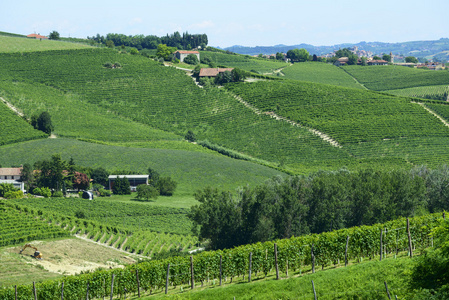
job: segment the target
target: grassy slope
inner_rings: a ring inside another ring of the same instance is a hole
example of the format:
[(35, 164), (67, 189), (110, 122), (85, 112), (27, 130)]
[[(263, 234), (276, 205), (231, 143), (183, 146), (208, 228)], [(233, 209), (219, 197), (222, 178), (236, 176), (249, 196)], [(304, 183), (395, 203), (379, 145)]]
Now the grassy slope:
[[(172, 289), (167, 297), (161, 293), (155, 296), (147, 297), (142, 299), (229, 299), (233, 297), (237, 299), (313, 299), (312, 279), (313, 280), (318, 299), (387, 299), (384, 282), (386, 280), (391, 295), (402, 298), (406, 295), (408, 274), (415, 260), (407, 257), (385, 259), (380, 262), (376, 260), (334, 269), (319, 271), (314, 274), (307, 274), (297, 277), (299, 272), (295, 272), (295, 277), (291, 278), (278, 281), (272, 276), (264, 280), (259, 280), (253, 275), (256, 279), (251, 284), (243, 280), (236, 284), (226, 284), (220, 288), (217, 281), (215, 286), (210, 283), (208, 287), (202, 289), (198, 287), (192, 291), (186, 288), (182, 293), (179, 288)], [(285, 278), (285, 273), (281, 272), (281, 276)], [(288, 273), (292, 277), (292, 271)]]
[(7, 105), (0, 101), (0, 122), (1, 126), (0, 137), (0, 145), (18, 142), (35, 139), (43, 138), (47, 137), (47, 134), (35, 129), (29, 124), (10, 109)]
[[(36, 107), (50, 107), (57, 115), (55, 130), (58, 134), (83, 138), (118, 141), (128, 143), (147, 139), (176, 139), (176, 136), (153, 138), (151, 129), (135, 123), (139, 123), (183, 136), (189, 130), (193, 130), (200, 140), (206, 139), (252, 156), (304, 172), (321, 168), (326, 169), (341, 165), (341, 161), (350, 159), (346, 153), (337, 150), (307, 131), (273, 119), (268, 116), (255, 114), (225, 91), (216, 89), (202, 90), (182, 71), (166, 67), (140, 56), (122, 55), (111, 50), (95, 49), (90, 50), (31, 53), (24, 55), (3, 54), (4, 67), (0, 72), (0, 88), (12, 103), (28, 114), (36, 111)], [(119, 62), (124, 66), (120, 69), (107, 69), (102, 66), (107, 61)], [(151, 134), (144, 133), (138, 128), (148, 128)], [(111, 125), (118, 129), (105, 134)], [(24, 87), (29, 87), (34, 93), (24, 92)], [(86, 108), (92, 116), (85, 119)], [(117, 115), (113, 122), (108, 118), (112, 115)], [(124, 123), (133, 120), (129, 127)], [(84, 125), (89, 129), (83, 131)]]
[(289, 65), (283, 61), (279, 61), (271, 60), (267, 59), (255, 58), (248, 56), (236, 54), (228, 54), (216, 52), (201, 51), (201, 56), (209, 56), (213, 62), (218, 66), (222, 66), (238, 68), (248, 71), (255, 71), (261, 73), (271, 73), (276, 70), (285, 67)]
[[(284, 82), (261, 82), (229, 85), (227, 88), (238, 94), (245, 100), (254, 105), (263, 111), (271, 111), (307, 126), (320, 130), (335, 139), (357, 160), (369, 159), (373, 162), (391, 158), (418, 164), (427, 163), (431, 165), (436, 165), (444, 162), (448, 155), (440, 156), (449, 143), (448, 135), (449, 131), (437, 118), (430, 114), (417, 104), (412, 104), (407, 99), (394, 97), (368, 91), (350, 89), (302, 82), (286, 81)], [(422, 151), (426, 149), (433, 151)]]
[(72, 157), (77, 164), (94, 168), (100, 166), (109, 170), (120, 169), (130, 169), (145, 173), (150, 166), (165, 176), (171, 175), (179, 184), (174, 195), (191, 195), (198, 189), (207, 186), (213, 186), (219, 188), (232, 190), (240, 186), (248, 184), (252, 185), (261, 183), (268, 178), (282, 173), (272, 169), (249, 162), (232, 159), (221, 155), (192, 151), (160, 149), (136, 148), (95, 144), (61, 138), (53, 139), (38, 140), (0, 147), (0, 162), (3, 166), (33, 163), (38, 160), (47, 159), (54, 153), (60, 153), (63, 159), (68, 160)]
[(343, 68), (360, 82), (365, 85), (368, 89), (380, 91), (408, 88), (421, 86), (442, 85), (449, 85), (449, 72), (445, 71), (436, 71), (417, 69), (393, 65), (386, 66), (344, 66)]
[(2, 36), (0, 33), (0, 53), (26, 52), (53, 50), (74, 49), (91, 48), (91, 46), (84, 44), (65, 42), (61, 41), (47, 40), (42, 40), (23, 38), (14, 37), (8, 36)]
[(281, 73), (284, 73), (286, 78), (291, 79), (313, 82), (318, 83), (330, 84), (338, 86), (348, 87), (352, 88), (363, 89), (363, 87), (359, 84), (349, 75), (341, 69), (331, 64), (316, 62), (307, 62), (303, 63), (297, 63), (283, 69)]

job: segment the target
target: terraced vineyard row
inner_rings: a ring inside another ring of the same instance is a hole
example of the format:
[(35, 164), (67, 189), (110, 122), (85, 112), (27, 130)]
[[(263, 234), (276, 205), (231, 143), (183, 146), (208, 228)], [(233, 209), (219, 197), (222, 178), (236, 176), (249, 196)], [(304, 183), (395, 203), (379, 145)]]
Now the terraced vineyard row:
[(307, 62), (303, 63), (296, 63), (282, 70), (282, 73), (285, 74), (285, 78), (304, 81), (347, 87), (351, 88), (364, 89), (362, 85), (358, 84), (353, 78), (341, 69), (331, 64), (316, 62)]
[[(0, 78), (10, 83), (0, 87), (9, 90), (13, 81), (32, 84), (36, 82), (53, 87), (68, 94), (76, 94), (80, 103), (88, 102), (114, 114), (156, 128), (183, 136), (189, 130), (193, 130), (198, 139), (209, 141), (260, 159), (287, 166), (299, 161), (313, 164), (314, 168), (319, 168), (319, 160), (328, 159), (325, 165), (340, 165), (339, 161), (350, 159), (346, 153), (338, 151), (307, 131), (272, 119), (268, 116), (255, 114), (225, 91), (216, 89), (201, 90), (182, 71), (166, 67), (140, 56), (123, 55), (107, 49), (95, 49), (93, 50), (56, 51), (26, 54), (22, 55), (10, 54), (0, 55), (4, 63), (0, 74)], [(120, 62), (123, 68), (107, 69), (102, 66), (107, 61)], [(77, 120), (69, 117), (69, 111), (61, 111), (61, 116), (68, 120), (66, 129)], [(9, 100), (19, 107), (27, 105), (16, 96)], [(107, 127), (103, 122), (96, 125), (103, 128)], [(42, 105), (46, 105), (46, 100), (42, 98)], [(95, 133), (87, 134), (91, 138)]]
[(150, 231), (171, 233), (178, 234), (190, 234), (191, 227), (191, 223), (187, 217), (188, 209), (180, 208), (174, 208), (162, 206), (156, 206), (148, 204), (109, 201), (96, 198), (94, 201), (77, 198), (45, 198), (37, 200), (31, 198), (16, 200), (13, 202), (23, 205), (27, 205), (36, 209), (61, 214), (68, 216), (75, 217), (77, 212), (83, 212), (87, 220), (93, 220), (100, 223), (119, 227), (123, 229), (136, 230), (143, 228)]
[(417, 87), (439, 85), (449, 85), (449, 72), (444, 70), (440, 71), (425, 70), (393, 65), (387, 66), (344, 66), (343, 69), (349, 73), (369, 89), (377, 91), (383, 91)]
[[(345, 246), (349, 236), (347, 259), (360, 261), (364, 258), (374, 258), (380, 253), (395, 253), (408, 249), (409, 242), (407, 238), (406, 223), (405, 218), (381, 224), (357, 227), (330, 232), (242, 246), (227, 250), (206, 252), (193, 256), (194, 275), (196, 284), (219, 278), (221, 273), (224, 278), (231, 279), (248, 274), (250, 253), (252, 253), (252, 271), (255, 276), (266, 276), (273, 273), (277, 259), (280, 273), (288, 269), (290, 273), (300, 272), (312, 264), (312, 248), (316, 266), (323, 266), (336, 265), (345, 261)], [(167, 265), (171, 264), (168, 273), (168, 284), (176, 286), (189, 284), (190, 277), (190, 259), (186, 257), (174, 257), (166, 260), (156, 260), (129, 266), (124, 269), (104, 270), (82, 275), (68, 277), (58, 280), (44, 282), (37, 285), (37, 294), (46, 299), (59, 299), (62, 282), (69, 292), (63, 296), (67, 299), (79, 299), (86, 295), (86, 286), (89, 282), (89, 296), (99, 298), (111, 293), (109, 284), (114, 276), (114, 285), (113, 294), (122, 296), (126, 293), (137, 293), (136, 271), (139, 275), (140, 288), (144, 291), (152, 291), (162, 289), (166, 283)], [(444, 222), (440, 214), (411, 218), (410, 223), (410, 229), (413, 247), (421, 251), (432, 244), (432, 240), (429, 234), (432, 229)], [(14, 288), (0, 289), (0, 295), (4, 300), (14, 299)], [(20, 286), (18, 289), (21, 297), (32, 297), (32, 290), (30, 286)], [(379, 234), (383, 232), (383, 248), (379, 247)], [(275, 257), (274, 242), (277, 246), (277, 257)]]
[(385, 91), (388, 93), (399, 96), (410, 97), (416, 97), (420, 98), (429, 99), (441, 100), (446, 101), (448, 97), (449, 91), (449, 85), (437, 85), (433, 86), (427, 86), (410, 88), (393, 90)]
[(266, 82), (230, 84), (226, 88), (242, 97), (246, 101), (265, 112), (273, 111), (277, 114), (288, 118), (305, 126), (317, 129), (333, 138), (343, 145), (350, 143), (377, 141), (399, 137), (447, 137), (449, 130), (437, 118), (429, 114), (419, 106), (411, 103), (406, 99), (365, 91), (337, 87), (326, 85), (311, 84), (305, 82), (285, 81), (283, 82)]
[(0, 145), (18, 142), (35, 139), (44, 138), (49, 136), (41, 131), (35, 129), (29, 124), (15, 113), (7, 106), (0, 100), (0, 122), (1, 126), (0, 135)]
[(37, 239), (45, 239), (69, 236), (69, 233), (56, 226), (47, 224), (46, 222), (39, 220), (29, 215), (25, 212), (20, 212), (12, 208), (5, 205), (5, 203), (0, 201), (0, 247), (4, 246), (20, 244)]

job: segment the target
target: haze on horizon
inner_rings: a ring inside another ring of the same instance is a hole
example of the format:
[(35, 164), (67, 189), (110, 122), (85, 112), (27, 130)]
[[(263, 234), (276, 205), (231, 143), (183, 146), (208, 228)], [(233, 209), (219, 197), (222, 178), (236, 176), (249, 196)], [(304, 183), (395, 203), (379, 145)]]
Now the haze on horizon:
[(347, 43), (357, 43), (361, 41), (398, 42), (425, 40), (435, 40), (448, 36), (449, 20), (445, 13), (449, 10), (449, 0), (430, 0), (425, 2), (414, 0), (380, 0), (369, 5), (345, 0), (340, 1), (324, 0), (319, 2), (287, 0), (281, 3), (264, 0), (231, 0), (218, 2), (204, 0), (184, 1), (174, 0), (170, 2), (137, 0), (132, 2), (114, 0), (74, 1), (63, 3), (52, 0), (35, 1), (25, 0), (23, 1), (9, 1), (2, 3), (0, 13), (0, 31), (22, 34), (39, 33), (45, 35), (56, 29), (62, 37), (75, 37), (84, 38), (98, 34), (119, 33), (130, 35), (140, 34), (161, 36), (175, 32), (204, 33), (208, 35), (210, 46), (228, 47), (236, 45), (251, 46), (271, 46), (279, 44), (292, 45), (304, 43), (317, 46)]

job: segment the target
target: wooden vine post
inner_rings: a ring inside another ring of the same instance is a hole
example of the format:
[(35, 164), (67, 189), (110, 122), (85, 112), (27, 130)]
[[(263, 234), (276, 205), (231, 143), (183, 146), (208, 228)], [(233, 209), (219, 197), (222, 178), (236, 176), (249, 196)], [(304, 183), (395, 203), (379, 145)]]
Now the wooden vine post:
[(115, 274), (112, 274), (111, 285), (110, 300), (114, 299), (113, 298), (114, 282)]
[(89, 282), (87, 283), (86, 296), (86, 300), (89, 300)]
[(136, 277), (137, 287), (138, 295), (139, 299), (141, 297), (140, 292), (140, 284), (138, 272), (138, 269), (136, 269)]
[(389, 291), (388, 288), (386, 281), (384, 281), (384, 286), (385, 284), (386, 292), (389, 300), (390, 299), (391, 300), (391, 296)]
[(193, 260), (193, 256), (190, 256), (190, 261), (191, 277), (191, 289), (194, 289), (194, 275)]
[(250, 252), (249, 257), (249, 269), (248, 278), (248, 282), (251, 282), (251, 276), (252, 260), (252, 252)]
[(345, 251), (345, 267), (347, 266), (348, 262), (348, 249), (349, 237), (350, 239), (349, 234), (347, 237)]
[(63, 300), (64, 296), (64, 282), (62, 282), (61, 289), (61, 300)]
[(383, 234), (383, 229), (381, 229), (380, 234), (380, 261), (382, 260), (383, 248), (382, 240)]
[(37, 300), (37, 293), (35, 283), (33, 280), (33, 286), (34, 300)]
[(166, 294), (168, 293), (169, 277), (169, 275), (170, 263), (168, 263), (166, 276), (166, 280), (165, 293)]
[(274, 248), (275, 262), (276, 276), (276, 280), (279, 280), (279, 271), (278, 262), (277, 249), (277, 245), (278, 244), (274, 243)]
[(311, 257), (312, 269), (312, 273), (315, 273), (315, 257), (313, 251), (313, 245), (312, 243), (311, 250)]
[(412, 240), (411, 241), (410, 225), (408, 217), (407, 219), (407, 232), (408, 236), (409, 248), (410, 257), (413, 257)]
[(18, 298), (17, 285), (15, 285), (15, 300), (19, 299)]
[(221, 287), (222, 283), (222, 255), (220, 255), (220, 270), (219, 270), (220, 272), (219, 276), (220, 276), (219, 280), (219, 284)]
[(315, 289), (314, 282), (312, 279), (312, 286), (314, 295), (314, 299), (317, 300), (316, 290)]

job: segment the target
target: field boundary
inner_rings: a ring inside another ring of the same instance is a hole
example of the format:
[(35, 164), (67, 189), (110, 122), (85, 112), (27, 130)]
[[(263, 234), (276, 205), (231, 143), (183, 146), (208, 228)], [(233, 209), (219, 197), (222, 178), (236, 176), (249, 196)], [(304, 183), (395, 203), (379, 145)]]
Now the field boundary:
[(445, 126), (449, 127), (449, 123), (435, 112), (426, 106), (425, 103), (411, 102), (412, 103), (417, 104), (421, 106), (430, 113), (439, 119)]
[(237, 100), (258, 115), (265, 114), (277, 120), (286, 122), (293, 126), (294, 126), (308, 130), (308, 131), (322, 139), (323, 141), (327, 142), (333, 146), (338, 148), (342, 148), (342, 147), (337, 141), (333, 139), (329, 136), (324, 133), (319, 131), (319, 130), (307, 127), (286, 118), (282, 116), (278, 115), (273, 112), (262, 112), (257, 108), (251, 105), (238, 95), (231, 93)]
[(5, 99), (2, 97), (0, 97), (0, 100), (4, 103), (13, 111), (19, 116), (22, 117), (24, 117), (24, 114), (21, 112), (14, 106)]

